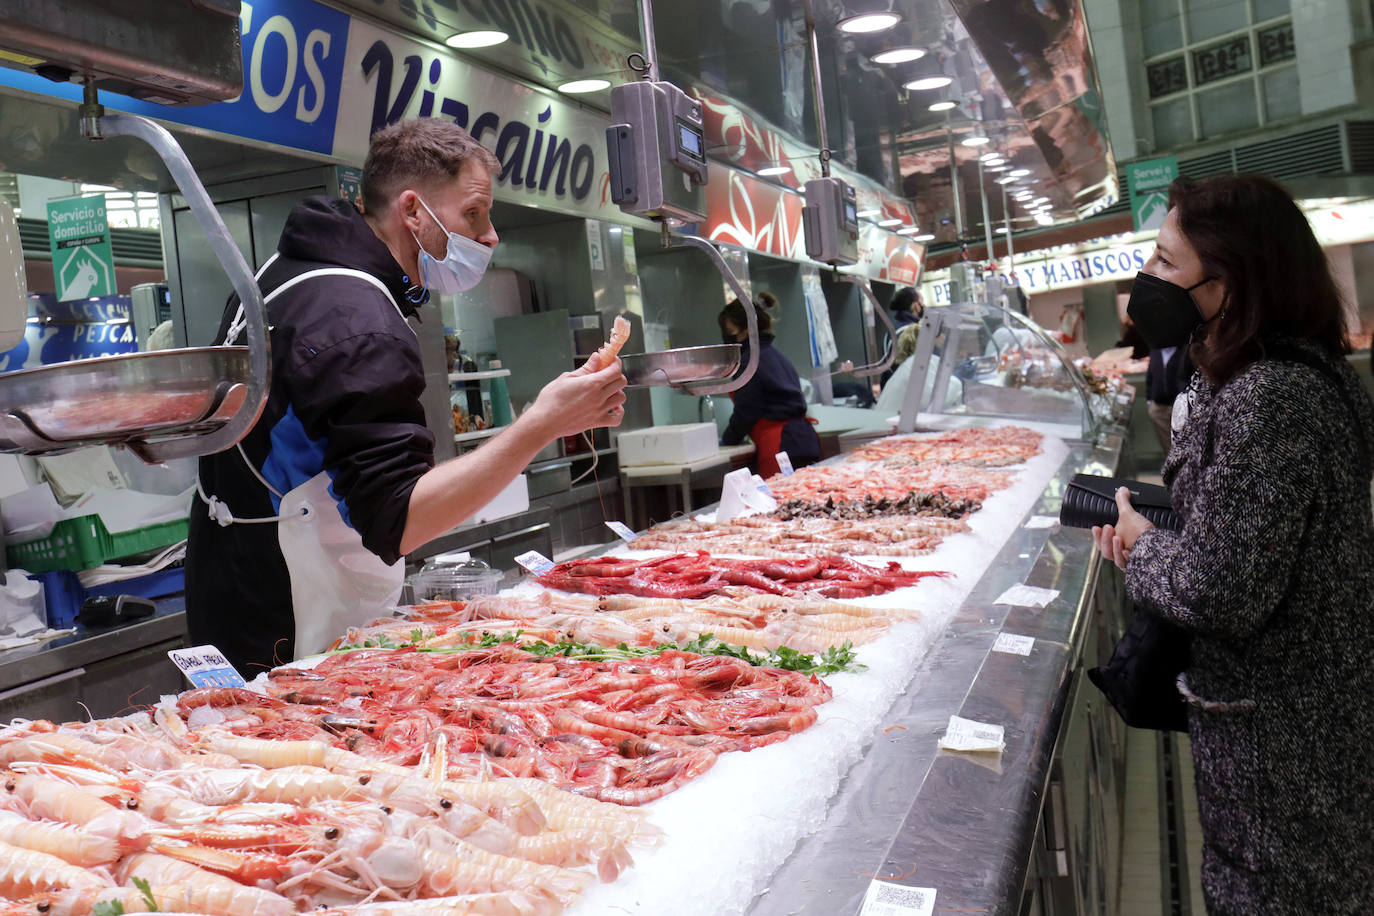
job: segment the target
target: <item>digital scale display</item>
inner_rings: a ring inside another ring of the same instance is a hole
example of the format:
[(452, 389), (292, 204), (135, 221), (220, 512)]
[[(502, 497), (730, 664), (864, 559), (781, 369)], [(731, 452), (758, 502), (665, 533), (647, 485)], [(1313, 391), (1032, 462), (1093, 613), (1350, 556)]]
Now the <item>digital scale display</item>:
[(679, 121), (678, 125), (679, 137), (679, 148), (685, 152), (699, 159), (704, 159), (704, 144), (702, 134), (692, 127)]
[(844, 208), (845, 220), (846, 224), (853, 225), (857, 224), (857, 213), (855, 203), (851, 201), (845, 201)]

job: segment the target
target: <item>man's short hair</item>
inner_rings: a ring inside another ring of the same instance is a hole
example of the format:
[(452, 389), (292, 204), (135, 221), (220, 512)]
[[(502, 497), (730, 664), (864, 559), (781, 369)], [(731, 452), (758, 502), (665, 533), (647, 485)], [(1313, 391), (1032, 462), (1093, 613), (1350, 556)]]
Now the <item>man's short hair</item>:
[(378, 214), (385, 210), (402, 190), (419, 186), (429, 186), (451, 180), (457, 176), (466, 163), (474, 160), (484, 166), (493, 178), (500, 170), (500, 164), (494, 154), (475, 140), (467, 131), (447, 119), (435, 118), (414, 118), (392, 124), (373, 134), (363, 169), (362, 192), (365, 211)]

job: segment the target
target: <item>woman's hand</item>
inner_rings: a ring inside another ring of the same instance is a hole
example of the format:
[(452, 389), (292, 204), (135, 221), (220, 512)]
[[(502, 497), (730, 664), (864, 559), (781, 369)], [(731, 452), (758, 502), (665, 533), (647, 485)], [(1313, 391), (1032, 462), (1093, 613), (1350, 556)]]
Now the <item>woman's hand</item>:
[(1122, 569), (1125, 570), (1129, 557), (1129, 553), (1140, 535), (1155, 526), (1134, 509), (1130, 501), (1130, 490), (1121, 486), (1115, 495), (1119, 516), (1117, 525), (1094, 526), (1092, 530), (1094, 539), (1101, 554)]

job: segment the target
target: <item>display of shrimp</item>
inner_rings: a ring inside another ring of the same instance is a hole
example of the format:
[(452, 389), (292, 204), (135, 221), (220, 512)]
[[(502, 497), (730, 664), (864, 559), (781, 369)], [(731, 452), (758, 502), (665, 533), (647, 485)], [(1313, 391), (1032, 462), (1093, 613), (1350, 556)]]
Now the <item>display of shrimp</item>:
[(820, 503), (861, 499), (901, 499), (913, 492), (940, 492), (951, 498), (985, 502), (992, 493), (1010, 486), (1015, 473), (957, 465), (925, 464), (897, 470), (849, 465), (806, 467), (789, 476), (776, 476), (767, 481), (777, 499)]
[(1004, 426), (989, 428), (967, 428), (931, 434), (886, 437), (867, 444), (854, 451), (851, 457), (856, 460), (882, 462), (886, 466), (897, 467), (926, 462), (997, 467), (1021, 464), (1042, 452), (1043, 435), (1024, 427)]
[(726, 559), (700, 551), (692, 554), (681, 553), (641, 560), (607, 556), (563, 562), (537, 577), (537, 581), (545, 587), (597, 595), (633, 595), (655, 598), (703, 598), (721, 594), (762, 593), (794, 597), (805, 595), (843, 599), (876, 595), (915, 585), (925, 577), (946, 575), (938, 572), (904, 570), (894, 561), (880, 568), (828, 553), (797, 560)]
[[(419, 913), (440, 902), (454, 913), (557, 914), (596, 879), (611, 881), (632, 862), (628, 847), (656, 843), (658, 834), (641, 813), (518, 779), (461, 783), (447, 778), (445, 748), (435, 741), (418, 768), (385, 765), (324, 742), (264, 740), (239, 736), (222, 727), (187, 728), (179, 706), (172, 704), (122, 719), (63, 724), (18, 721), (0, 732), (0, 915), (56, 916), (97, 912), (161, 912), (280, 916), (328, 906), (336, 913), (362, 914), (381, 901), (403, 902)], [(282, 701), (233, 689), (188, 693), (192, 709), (228, 701), (266, 711)]]
[(830, 688), (813, 676), (752, 665), (740, 659), (673, 651), (631, 659), (600, 660), (534, 656), (509, 643), (457, 651), (363, 650), (335, 654), (310, 671), (278, 669), (270, 673), (267, 697), (251, 698), (223, 691), (190, 691), (176, 705), (188, 719), (195, 709), (211, 706), (224, 714), (217, 727), (242, 737), (280, 737), (286, 721), (295, 737), (314, 729), (308, 742), (397, 767), (428, 766), (451, 787), (477, 785), (456, 780), (484, 771), (503, 777), (531, 777), (591, 799), (635, 806), (661, 797), (710, 769), (719, 753), (749, 750), (783, 740), (816, 721), (816, 707), (830, 698)]
[(849, 519), (822, 517), (791, 517), (786, 520), (769, 516), (751, 516), (720, 523), (681, 519), (657, 525), (635, 539), (636, 548), (655, 550), (703, 549), (718, 554), (736, 554), (761, 557), (804, 558), (814, 555), (819, 544), (829, 553), (853, 556), (919, 557), (932, 553), (946, 536), (969, 530), (966, 520), (940, 517), (892, 517)]

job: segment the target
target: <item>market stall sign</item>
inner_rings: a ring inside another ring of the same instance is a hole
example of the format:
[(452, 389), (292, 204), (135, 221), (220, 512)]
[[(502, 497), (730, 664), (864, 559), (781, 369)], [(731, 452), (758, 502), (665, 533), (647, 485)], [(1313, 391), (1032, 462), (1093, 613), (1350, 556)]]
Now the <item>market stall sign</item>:
[(1168, 188), (1179, 175), (1177, 158), (1166, 157), (1127, 164), (1128, 187), (1133, 220), (1136, 231), (1157, 230), (1162, 226), (1168, 209)]
[[(1132, 278), (1143, 267), (1153, 252), (1154, 242), (1150, 240), (1132, 244), (1095, 249), (1061, 256), (1036, 260), (1033, 255), (1023, 259), (1018, 256), (1015, 267), (1016, 276), (1024, 290), (1031, 295), (1057, 290)], [(927, 302), (943, 305), (951, 303), (948, 277), (923, 284), (922, 290)]]
[(97, 195), (56, 199), (47, 201), (47, 222), (58, 301), (64, 301), (112, 295), (116, 292), (115, 275), (105, 195)]

